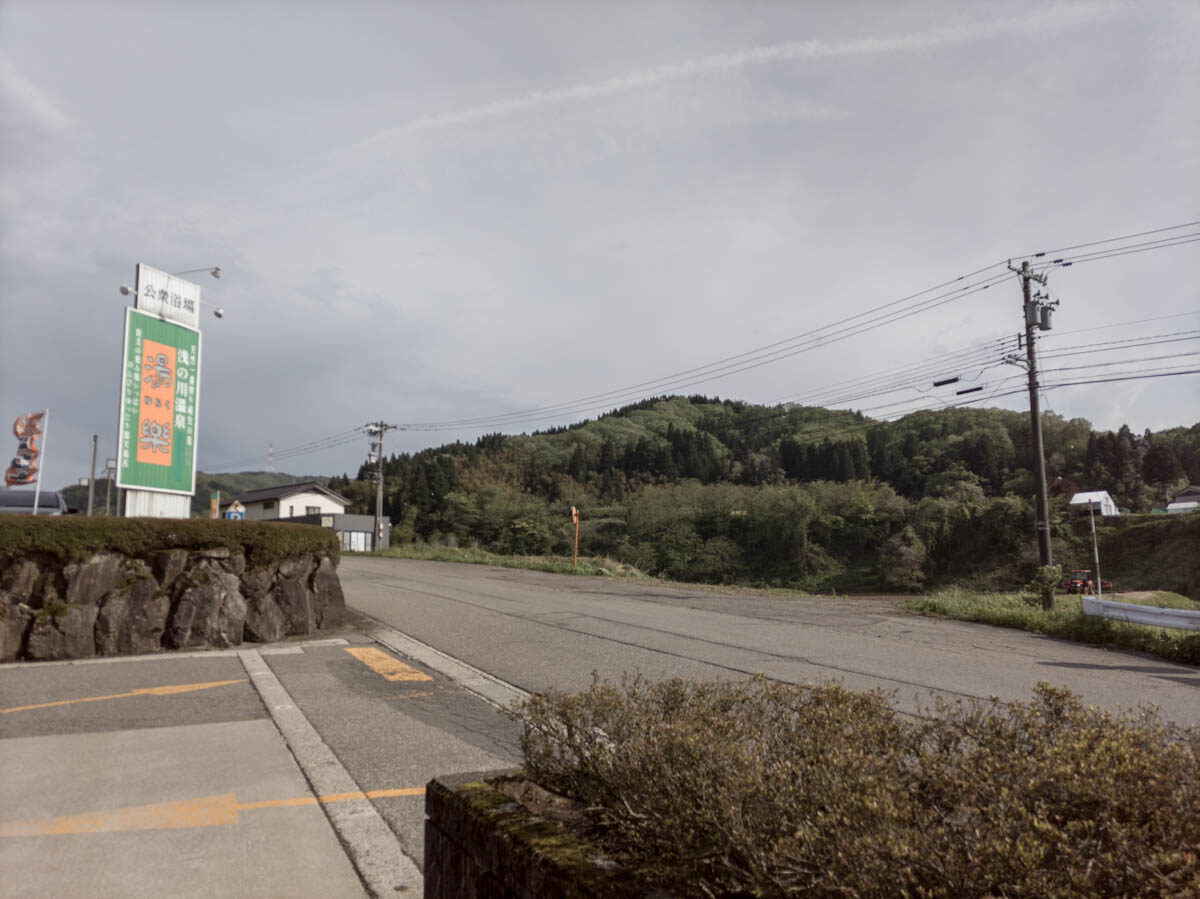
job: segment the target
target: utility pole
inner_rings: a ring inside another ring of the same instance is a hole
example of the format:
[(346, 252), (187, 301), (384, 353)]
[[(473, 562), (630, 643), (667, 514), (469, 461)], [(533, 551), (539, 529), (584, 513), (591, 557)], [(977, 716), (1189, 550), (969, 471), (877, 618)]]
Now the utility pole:
[[(1024, 261), (1019, 270), (1013, 267), (1010, 262), (1008, 268), (1021, 276), (1025, 325), (1026, 363), (1028, 378), (1032, 440), (1032, 450), (1034, 458), (1037, 502), (1036, 513), (1036, 528), (1041, 566), (1045, 567), (1053, 565), (1043, 442), (1037, 376), (1035, 342), (1035, 330), (1050, 330), (1051, 304), (1039, 304), (1040, 295), (1036, 297), (1031, 296), (1030, 282), (1035, 281), (1044, 286), (1048, 280), (1045, 275), (1032, 272), (1028, 261)], [(1054, 610), (1055, 603), (1053, 586), (1043, 597), (1043, 610)]]
[(371, 437), (371, 454), (368, 459), (377, 463), (376, 481), (377, 481), (373, 550), (377, 552), (382, 549), (383, 535), (382, 509), (383, 505), (383, 436), (386, 431), (397, 427), (381, 421), (368, 424), (368, 433)]

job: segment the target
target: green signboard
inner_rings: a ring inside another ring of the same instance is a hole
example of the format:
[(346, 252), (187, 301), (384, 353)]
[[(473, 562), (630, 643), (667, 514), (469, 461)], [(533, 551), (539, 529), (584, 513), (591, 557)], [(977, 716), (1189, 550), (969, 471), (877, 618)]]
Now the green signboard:
[(125, 329), (117, 481), (119, 487), (191, 495), (195, 488), (195, 451), (199, 397), (200, 331), (127, 307)]

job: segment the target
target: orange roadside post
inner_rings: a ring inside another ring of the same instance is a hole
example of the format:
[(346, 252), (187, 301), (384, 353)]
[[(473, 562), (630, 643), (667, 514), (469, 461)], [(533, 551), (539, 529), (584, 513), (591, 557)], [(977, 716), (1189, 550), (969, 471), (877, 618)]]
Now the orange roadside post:
[(572, 505), (571, 512), (575, 529), (574, 552), (573, 557), (573, 570), (577, 570), (578, 547), (579, 525), (579, 513), (576, 507)]

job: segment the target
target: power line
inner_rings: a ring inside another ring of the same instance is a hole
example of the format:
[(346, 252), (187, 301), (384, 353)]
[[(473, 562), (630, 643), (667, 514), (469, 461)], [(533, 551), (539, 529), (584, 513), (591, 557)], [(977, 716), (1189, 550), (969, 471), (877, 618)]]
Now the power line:
[(1049, 338), (1060, 337), (1067, 335), (1124, 327), (1184, 317), (1200, 315), (1200, 309), (1186, 312), (1109, 324), (1079, 329), (1059, 331)]
[[(865, 390), (859, 393), (841, 394), (835, 397), (828, 396), (838, 385), (814, 391), (815, 397), (808, 394), (800, 395), (807, 399), (821, 398), (821, 402), (826, 405), (848, 403), (896, 392), (901, 389), (909, 389), (912, 384), (895, 384), (887, 389), (881, 390)], [(1110, 346), (1114, 349), (1127, 349), (1176, 341), (1172, 340), (1152, 340), (1145, 338), (1138, 338), (1084, 345), (1078, 349), (1045, 353), (1047, 358), (1093, 352), (1099, 347)], [(862, 410), (867, 411), (898, 405), (901, 403), (893, 403)], [(875, 378), (876, 383), (892, 374), (885, 372)], [(1152, 335), (1154, 338), (1169, 337), (1169, 335)], [(1176, 334), (1188, 334), (1193, 332), (1172, 332)], [(1178, 339), (1198, 339), (1188, 337)], [(945, 401), (937, 400), (945, 406)], [(995, 366), (986, 366), (984, 370)], [(967, 367), (965, 363), (959, 367)], [(861, 386), (869, 387), (869, 383)]]
[[(904, 310), (895, 307), (998, 267), (998, 262), (951, 280), (840, 320), (824, 327), (676, 373), (615, 390), (590, 395), (572, 400), (506, 413), (454, 420), (415, 422), (402, 425), (405, 429), (430, 431), (485, 427), (503, 427), (594, 411), (654, 393), (681, 390), (762, 366), (890, 324), (991, 287), (1008, 278), (1007, 272), (913, 304)], [(1121, 246), (1038, 265), (1043, 268), (1172, 246), (1200, 239), (1200, 235), (1187, 234)], [(1181, 230), (1200, 223), (1188, 223), (1031, 254), (1040, 258), (1052, 253), (1131, 240), (1140, 237)]]
[[(743, 364), (722, 366), (697, 377), (685, 378), (668, 378), (645, 384), (655, 384), (655, 391), (680, 390), (749, 370), (825, 346), (904, 319), (989, 288), (1008, 276), (1001, 276), (925, 300), (909, 309), (891, 312), (859, 324), (832, 331), (839, 323), (811, 332), (800, 345), (771, 351)], [(608, 408), (614, 403), (646, 397), (646, 392), (625, 389), (569, 402), (512, 413), (443, 422), (410, 423), (401, 426), (410, 430), (455, 430), (473, 426), (494, 426), (511, 425)], [(590, 398), (598, 401), (584, 404)]]
[(1186, 223), (1100, 240), (1044, 251), (1040, 251), (1013, 258), (1023, 259), (1027, 258), (1031, 259), (1107, 243), (1112, 243), (1135, 238), (1173, 231), (1196, 226), (1200, 226), (1200, 221)]
[[(921, 375), (937, 370), (968, 367), (972, 361), (981, 361), (989, 355), (986, 351), (980, 356), (972, 356), (971, 351), (978, 347), (986, 347), (1005, 343), (1004, 339), (979, 344), (896, 369), (890, 369), (787, 397), (782, 400), (819, 400), (822, 404), (838, 405), (908, 389), (917, 389), (913, 383)], [(1079, 345), (1055, 352), (1043, 353), (1046, 358), (1083, 353), (1106, 352), (1152, 345), (1161, 342), (1150, 338), (1170, 337), (1174, 334), (1200, 333), (1185, 331), (1092, 344)], [(1179, 317), (1175, 315), (1102, 326), (1080, 330), (1088, 331)], [(1157, 356), (1139, 360), (1127, 360), (1131, 362), (1172, 357)], [(846, 389), (862, 391), (857, 393), (838, 392)], [(872, 389), (885, 384), (887, 389)], [(1076, 332), (1060, 332), (1059, 336)]]
[(1069, 386), (1085, 385), (1157, 378), (1200, 373), (1200, 367), (1181, 371), (1174, 371), (1156, 374), (1134, 374), (1123, 376), (1076, 381), (1054, 382), (1047, 385), (1047, 389), (1059, 388)]
[[(609, 408), (614, 404), (666, 390), (680, 390), (757, 368), (897, 322), (998, 285), (1009, 277), (1008, 271), (968, 284), (961, 283), (1005, 264), (999, 261), (955, 278), (798, 335), (711, 362), (623, 388), (520, 411), (448, 421), (407, 423), (395, 426), (403, 430), (441, 431), (490, 426), (501, 427)], [(1029, 258), (1043, 259), (1048, 255), (1109, 244), (1123, 245), (1035, 264), (1040, 270), (1200, 241), (1200, 233), (1184, 234), (1131, 244), (1127, 241), (1197, 226), (1200, 222), (1192, 222), (1029, 254)], [(900, 389), (918, 389), (912, 383), (894, 384), (886, 391), (872, 391), (889, 373), (883, 372), (798, 394), (799, 398), (824, 397), (838, 390), (855, 389), (848, 401), (893, 393)], [(342, 446), (359, 439), (365, 427), (359, 427), (275, 453), (276, 458), (292, 458)], [(987, 359), (969, 356), (970, 348), (943, 355), (945, 367), (968, 368)], [(905, 376), (912, 382), (935, 366), (937, 357), (902, 370), (894, 376)], [(253, 463), (261, 457), (254, 456), (207, 466), (208, 471)], [(1126, 349), (1154, 343), (1126, 340), (1109, 342)], [(1047, 357), (1075, 355), (1086, 348), (1046, 353)], [(1194, 314), (1182, 313), (1177, 316), (1164, 316), (1122, 324), (1135, 324)], [(957, 288), (916, 302), (912, 301), (953, 285)], [(1079, 331), (1098, 330), (1122, 325), (1106, 325)]]
[[(1149, 374), (1133, 374), (1113, 377), (1044, 383), (1039, 386), (1044, 390), (1051, 390), (1065, 387), (1148, 379), (1200, 373), (1200, 369), (1186, 369), (1188, 370)], [(832, 438), (857, 435), (880, 425), (881, 419), (875, 419), (847, 426), (821, 428), (815, 432), (805, 432), (800, 435), (804, 440), (813, 442)], [(1002, 380), (991, 394), (951, 402), (947, 408), (961, 408), (1025, 393), (1027, 389), (1023, 386), (1000, 392), (1003, 383), (1023, 376), (1018, 374)], [(936, 404), (922, 403), (883, 416), (882, 421), (895, 422), (908, 416), (925, 412), (942, 411)], [(872, 410), (859, 410), (863, 412)]]
[[(1057, 348), (1044, 353), (1044, 358), (1059, 358), (1095, 352), (1106, 352), (1175, 343), (1192, 341), (1200, 339), (1200, 330), (1195, 331), (1174, 332), (1174, 334), (1152, 335), (1142, 338), (1133, 338), (1073, 346), (1061, 349)], [(1105, 347), (1109, 349), (1100, 349)]]
[[(921, 403), (913, 404), (907, 400), (868, 407), (858, 410), (864, 414), (902, 406), (907, 408), (887, 413), (885, 418), (901, 417), (921, 411), (934, 411), (940, 407), (955, 408), (978, 403), (1019, 393), (1020, 389), (1004, 393), (996, 393), (1004, 384), (1022, 376), (1016, 375), (996, 381), (992, 393), (962, 401), (949, 401), (938, 398), (937, 404)], [(1101, 352), (1189, 340), (1200, 339), (1195, 336), (1171, 337), (1178, 334), (1187, 335), (1200, 334), (1200, 331), (1183, 331), (1137, 338), (1082, 345), (1044, 354), (1047, 358), (1074, 355), (1097, 351)], [(356, 442), (366, 427), (359, 427), (349, 431), (280, 451), (276, 457), (292, 458)], [(940, 367), (943, 361), (995, 343), (1002, 344), (1005, 339), (997, 339), (947, 353), (901, 368), (901, 374), (934, 366)], [(875, 391), (861, 390), (857, 393), (843, 394), (823, 400), (831, 405), (884, 396), (904, 388), (908, 385), (894, 384)], [(741, 417), (740, 423), (747, 424), (800, 413), (802, 409), (786, 409), (749, 418)], [(1043, 389), (1087, 383), (1107, 383), (1120, 378), (1069, 382), (1048, 382), (1041, 385)], [(818, 391), (827, 394), (840, 387), (867, 387), (860, 378), (822, 388)], [(1136, 361), (1152, 361), (1173, 356), (1157, 356), (1136, 360), (1124, 360), (1077, 367), (1082, 368), (1097, 368), (1113, 364), (1132, 364)], [(896, 373), (884, 371), (872, 377), (877, 381)], [(875, 421), (864, 424), (864, 430), (879, 422)], [(1069, 369), (1057, 368), (1048, 371), (1061, 371)], [(256, 461), (258, 457), (250, 457), (247, 461)], [(1196, 355), (1186, 352), (1177, 356)], [(225, 463), (231, 467), (238, 462)]]
[[(275, 459), (288, 458), (303, 455), (346, 444), (356, 439), (364, 429), (360, 426), (352, 429), (282, 450), (274, 452)], [(200, 467), (204, 470), (209, 472), (254, 463), (262, 459), (261, 454), (218, 463), (210, 463)]]
[(1136, 364), (1152, 361), (1158, 361), (1167, 359), (1182, 358), (1200, 355), (1200, 351), (1182, 353), (1166, 354), (1135, 359), (1124, 359), (1093, 363), (1085, 365), (1067, 366), (1043, 370), (1049, 372), (1080, 370), (1095, 368), (1101, 368), (1115, 365)]
[(1063, 257), (1044, 263), (1040, 263), (1032, 268), (1040, 272), (1045, 272), (1058, 267), (1066, 267), (1078, 264), (1153, 250), (1162, 249), (1188, 244), (1200, 241), (1200, 233), (1196, 233), (1167, 239), (1111, 249), (1094, 253), (1082, 254), (1072, 257)]
[[(832, 403), (841, 405), (876, 396), (883, 396), (903, 390), (915, 390), (921, 393), (927, 393), (946, 384), (930, 384), (931, 371), (946, 371), (941, 366), (937, 368), (914, 372), (907, 381), (889, 380), (882, 384), (883, 379), (878, 379), (873, 383), (864, 384), (851, 389), (857, 392), (843, 393), (826, 391), (814, 397), (807, 397), (809, 406), (817, 401), (821, 405)], [(981, 357), (973, 360), (968, 360), (956, 368), (959, 370), (980, 368), (973, 377), (956, 376), (946, 380), (952, 383), (974, 381), (989, 369), (1004, 364), (1003, 357)], [(929, 386), (922, 388), (917, 385), (918, 381)]]
[(1003, 279), (993, 278), (924, 300), (907, 310), (894, 310), (853, 325), (847, 324), (970, 276), (962, 276), (954, 280), (815, 329), (762, 347), (669, 375), (621, 388), (568, 401), (497, 415), (437, 422), (419, 422), (405, 424), (410, 429), (446, 430), (453, 427), (495, 423), (510, 419), (527, 420), (539, 413), (562, 414), (605, 406), (631, 395), (645, 395), (645, 389), (655, 393), (667, 389), (680, 389), (720, 377), (752, 369), (902, 319), (942, 304), (978, 292)]
[(1011, 341), (1011, 337), (1002, 337), (946, 353), (918, 362), (906, 364), (898, 368), (881, 370), (839, 383), (828, 385), (782, 398), (779, 402), (806, 400), (818, 397), (843, 388), (864, 388), (883, 379), (893, 382), (903, 377), (914, 379), (925, 372), (938, 372), (948, 374), (952, 371), (971, 366), (975, 362), (991, 357), (997, 351), (1002, 351), (1005, 343)]

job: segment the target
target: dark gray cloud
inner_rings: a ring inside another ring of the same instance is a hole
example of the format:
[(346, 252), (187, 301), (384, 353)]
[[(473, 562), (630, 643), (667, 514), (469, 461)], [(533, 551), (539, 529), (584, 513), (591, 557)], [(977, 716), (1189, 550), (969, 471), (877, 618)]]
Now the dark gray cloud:
[[(51, 406), (47, 478), (57, 486), (86, 473), (91, 433), (114, 452), (123, 300), (117, 291), (139, 261), (172, 271), (220, 264), (226, 276), (200, 285), (227, 316), (205, 319), (200, 465), (237, 462), (334, 436), (370, 420), (444, 422), (534, 408), (623, 389), (799, 334), (1011, 256), (1196, 220), (1200, 11), (1194, 3), (802, 4), (219, 4), (8, 2), (0, 10), (0, 419)], [(884, 328), (686, 389), (768, 403), (1014, 332), (1020, 327), (1019, 287), (1012, 281)], [(1062, 301), (1050, 346), (1200, 328), (1200, 315), (1118, 326), (1197, 310), (1198, 244), (1100, 261), (1056, 272), (1049, 286)], [(1198, 419), (1195, 376), (1067, 388), (1046, 394), (1051, 409), (1107, 427), (1157, 428)], [(356, 470), (365, 439), (280, 461), (284, 469), (322, 474)], [(498, 428), (390, 432), (389, 448), (409, 450)], [(998, 367), (981, 376), (995, 394), (1019, 371)], [(562, 423), (584, 411), (518, 425), (518, 430)], [(1019, 394), (995, 403), (1023, 409)]]

